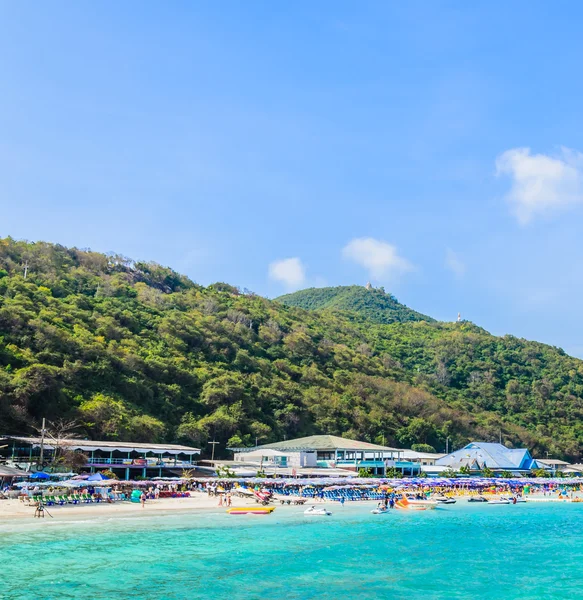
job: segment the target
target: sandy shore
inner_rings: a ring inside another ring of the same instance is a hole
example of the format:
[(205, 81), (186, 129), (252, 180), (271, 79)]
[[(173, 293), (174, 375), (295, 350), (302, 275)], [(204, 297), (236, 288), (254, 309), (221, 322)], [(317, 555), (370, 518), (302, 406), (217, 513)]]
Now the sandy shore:
[[(90, 516), (102, 517), (116, 515), (150, 515), (157, 512), (164, 512), (176, 510), (188, 512), (193, 511), (205, 511), (213, 509), (219, 511), (226, 510), (226, 507), (219, 507), (217, 497), (209, 497), (205, 494), (197, 494), (192, 497), (186, 498), (172, 498), (153, 500), (148, 500), (143, 508), (139, 503), (123, 502), (108, 503), (104, 502), (98, 503), (56, 506), (45, 507), (53, 517), (65, 516), (69, 518), (76, 515), (85, 517)], [(10, 499), (8, 500), (0, 500), (0, 522), (17, 518), (33, 518), (35, 507), (17, 500)], [(250, 506), (257, 504), (253, 501), (236, 498), (233, 502), (233, 506)]]
[[(79, 504), (75, 505), (54, 506), (46, 507), (53, 518), (65, 517), (69, 519), (76, 516), (100, 518), (114, 516), (144, 516), (172, 511), (193, 512), (217, 511), (221, 512), (226, 510), (226, 506), (218, 506), (218, 499), (202, 493), (196, 493), (190, 498), (172, 498), (153, 500), (148, 500), (143, 508), (140, 504), (128, 502)], [(35, 507), (14, 499), (0, 500), (0, 524), (4, 521), (11, 521), (15, 519), (33, 519)], [(528, 496), (528, 502), (564, 502), (569, 500), (556, 497), (537, 495)], [(247, 506), (258, 506), (254, 500), (234, 497), (232, 506), (236, 507)], [(309, 499), (304, 506), (314, 505), (338, 505), (338, 502), (317, 502)], [(465, 501), (469, 496), (455, 496), (458, 501)], [(353, 504), (376, 503), (375, 499)], [(287, 505), (283, 506), (277, 500), (274, 505), (286, 509)]]

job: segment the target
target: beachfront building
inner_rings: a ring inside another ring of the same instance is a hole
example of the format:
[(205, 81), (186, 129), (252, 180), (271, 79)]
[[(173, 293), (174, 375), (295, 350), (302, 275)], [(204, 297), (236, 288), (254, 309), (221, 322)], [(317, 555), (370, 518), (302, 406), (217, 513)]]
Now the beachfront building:
[(437, 453), (419, 452), (412, 450), (407, 449), (400, 451), (402, 452), (401, 456), (402, 460), (407, 461), (415, 462), (419, 463), (422, 471), (423, 467), (434, 466), (437, 460), (446, 456), (446, 455), (442, 453)]
[(367, 469), (374, 475), (384, 475), (387, 469), (396, 468), (406, 474), (416, 475), (421, 469), (420, 463), (402, 459), (403, 450), (331, 435), (316, 435), (273, 443), (250, 448), (231, 448), (234, 453), (234, 462), (260, 465), (262, 469), (275, 469), (276, 473), (296, 475), (304, 475), (310, 470), (312, 474), (325, 475), (330, 474), (334, 471), (344, 471), (348, 474), (354, 474), (360, 469)]
[(498, 443), (473, 442), (468, 444), (463, 448), (436, 460), (435, 466), (440, 467), (439, 471), (448, 470), (459, 471), (462, 467), (468, 469), (472, 473), (477, 474), (487, 468), (497, 474), (508, 472), (516, 475), (527, 474), (533, 469), (540, 468), (537, 460), (533, 459), (528, 449), (512, 449)]
[(571, 465), (567, 462), (559, 459), (550, 459), (552, 458), (541, 459), (537, 458), (536, 460), (540, 468), (547, 470), (553, 475), (558, 472), (562, 473), (566, 471), (568, 474), (572, 474), (577, 471), (577, 469), (573, 469), (573, 465)]
[(154, 444), (112, 441), (97, 441), (74, 439), (63, 439), (57, 440), (46, 438), (43, 443), (40, 437), (5, 436), (0, 438), (0, 445), (6, 446), (0, 450), (0, 455), (8, 465), (28, 471), (39, 468), (41, 447), (43, 444), (44, 463), (49, 462), (59, 448), (81, 453), (87, 457), (83, 470), (92, 473), (110, 468), (119, 478), (129, 480), (138, 477), (179, 476), (184, 469), (194, 468), (193, 456), (200, 454), (200, 449), (174, 444)]

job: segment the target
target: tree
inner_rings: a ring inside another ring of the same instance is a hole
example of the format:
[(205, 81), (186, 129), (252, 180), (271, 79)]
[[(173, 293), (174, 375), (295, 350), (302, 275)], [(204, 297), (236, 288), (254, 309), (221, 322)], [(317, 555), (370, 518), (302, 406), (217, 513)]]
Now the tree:
[(436, 451), (434, 447), (428, 444), (412, 444), (411, 449), (416, 452), (427, 453), (435, 453)]

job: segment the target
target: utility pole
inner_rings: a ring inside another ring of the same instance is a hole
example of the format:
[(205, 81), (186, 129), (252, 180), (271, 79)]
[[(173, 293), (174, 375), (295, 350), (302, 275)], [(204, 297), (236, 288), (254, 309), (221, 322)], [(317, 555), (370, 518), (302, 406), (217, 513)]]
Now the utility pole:
[(449, 454), (449, 438), (450, 440), (449, 435), (446, 439), (446, 454)]
[(24, 270), (24, 278), (26, 281), (27, 277), (28, 269), (29, 268), (28, 261), (25, 261)]
[[(46, 421), (44, 417), (42, 420), (41, 436), (40, 451), (40, 469), (42, 472), (44, 465), (44, 447), (45, 435), (46, 431), (45, 426)], [(26, 270), (25, 272), (25, 279), (26, 277)]]
[(213, 440), (214, 441), (210, 442), (207, 443), (212, 445), (212, 452), (211, 461), (214, 461), (215, 445), (220, 443), (218, 442)]
[(499, 442), (501, 446), (502, 444), (502, 431), (500, 428), (499, 433)]

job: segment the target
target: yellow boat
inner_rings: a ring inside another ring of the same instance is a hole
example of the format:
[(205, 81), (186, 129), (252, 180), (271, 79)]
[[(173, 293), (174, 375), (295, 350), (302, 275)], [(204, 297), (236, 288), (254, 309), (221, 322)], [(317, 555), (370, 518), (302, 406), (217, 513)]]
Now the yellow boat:
[(227, 513), (232, 515), (253, 514), (263, 515), (267, 514), (271, 514), (275, 509), (275, 507), (263, 506), (259, 506), (255, 507), (252, 506), (248, 507), (234, 507), (227, 509)]

